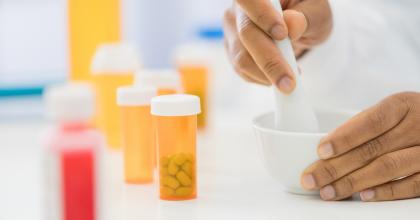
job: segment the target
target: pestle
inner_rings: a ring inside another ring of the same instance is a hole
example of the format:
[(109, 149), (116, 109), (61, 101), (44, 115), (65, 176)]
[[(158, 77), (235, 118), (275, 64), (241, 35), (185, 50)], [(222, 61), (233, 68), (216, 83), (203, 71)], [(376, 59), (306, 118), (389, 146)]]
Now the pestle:
[[(296, 86), (294, 91), (290, 94), (283, 94), (275, 87), (273, 87), (275, 95), (275, 126), (277, 130), (281, 130), (295, 132), (316, 132), (319, 130), (318, 123), (315, 113), (311, 105), (306, 98), (302, 86), (302, 81), (290, 39), (288, 38), (277, 42), (276, 44), (285, 59), (290, 66), (295, 75)], [(274, 7), (282, 14), (282, 8), (279, 0), (271, 0)]]

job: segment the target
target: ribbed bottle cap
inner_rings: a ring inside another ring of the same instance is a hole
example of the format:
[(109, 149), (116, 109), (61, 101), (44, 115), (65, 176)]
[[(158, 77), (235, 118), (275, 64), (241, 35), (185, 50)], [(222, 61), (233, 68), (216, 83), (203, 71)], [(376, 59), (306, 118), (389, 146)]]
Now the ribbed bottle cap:
[(117, 104), (120, 106), (141, 106), (150, 105), (151, 99), (156, 96), (157, 90), (153, 87), (144, 87), (124, 86), (126, 87), (122, 87), (118, 88), (117, 93)]
[(166, 95), (154, 97), (151, 102), (151, 111), (152, 115), (161, 116), (182, 116), (195, 115), (201, 113), (200, 104), (200, 98), (196, 96), (192, 95), (180, 94), (175, 94), (173, 95)]
[(79, 83), (72, 83), (70, 84), (53, 86), (47, 89), (44, 95), (44, 97), (46, 104), (46, 108), (48, 117), (55, 121), (64, 122), (73, 122), (86, 121), (91, 119), (94, 113), (95, 105), (95, 97), (94, 92), (92, 88), (89, 84)]
[(110, 43), (106, 44), (103, 44), (98, 47), (92, 61), (91, 70), (93, 74), (120, 73), (124, 73), (133, 72), (137, 71), (140, 67), (140, 57), (135, 47), (125, 43)]
[(181, 88), (181, 84), (180, 77), (177, 71), (169, 69), (144, 69), (137, 71), (137, 72), (135, 76), (135, 83), (133, 83), (137, 86), (152, 86), (158, 88), (172, 88), (178, 90), (182, 89)]

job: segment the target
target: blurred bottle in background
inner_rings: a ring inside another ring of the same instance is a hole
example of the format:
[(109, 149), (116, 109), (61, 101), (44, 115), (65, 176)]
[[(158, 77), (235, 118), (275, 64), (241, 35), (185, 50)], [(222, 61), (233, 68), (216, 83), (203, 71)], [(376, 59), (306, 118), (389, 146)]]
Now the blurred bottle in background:
[(179, 74), (176, 70), (168, 69), (142, 69), (136, 73), (134, 85), (137, 87), (149, 87), (149, 86), (157, 88), (157, 95), (166, 95), (180, 93), (183, 91)]
[(69, 64), (70, 80), (88, 80), (90, 73), (90, 63), (96, 49), (99, 44), (110, 42), (116, 42), (120, 40), (121, 36), (121, 23), (120, 0), (68, 0), (68, 25), (69, 34), (68, 38), (69, 44)]
[(93, 89), (88, 84), (69, 84), (50, 88), (46, 93), (45, 97), (47, 113), (53, 124), (53, 128), (46, 133), (43, 140), (46, 147), (45, 156), (47, 204), (49, 219), (82, 220), (92, 220), (97, 219), (98, 215), (99, 200), (97, 199), (99, 187), (99, 160), (100, 151), (103, 141), (102, 137), (97, 131), (92, 129), (89, 125), (94, 113), (94, 105), (95, 101)]
[(116, 100), (117, 100), (116, 96), (117, 88), (126, 85), (132, 85), (134, 80), (134, 74), (140, 67), (140, 57), (136, 50), (132, 45), (123, 43), (112, 43), (99, 46), (92, 61), (92, 73), (91, 80), (94, 86), (97, 97), (97, 107), (95, 123), (98, 128), (105, 134), (108, 146), (114, 149), (120, 149), (121, 144), (120, 123), (120, 110), (117, 105)]

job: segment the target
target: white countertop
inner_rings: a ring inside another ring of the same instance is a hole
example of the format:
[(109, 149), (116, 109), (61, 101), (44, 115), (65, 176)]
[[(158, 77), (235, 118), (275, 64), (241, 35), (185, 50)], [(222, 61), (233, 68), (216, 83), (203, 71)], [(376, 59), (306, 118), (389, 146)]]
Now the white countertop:
[[(257, 152), (254, 135), (248, 122), (231, 120), (230, 124), (218, 124), (216, 129), (208, 130), (199, 134), (198, 157), (199, 168), (198, 177), (198, 199), (182, 202), (159, 201), (156, 185), (127, 185), (122, 182), (121, 157), (120, 152), (106, 152), (106, 158), (107, 164), (103, 167), (106, 171), (107, 177), (104, 186), (104, 202), (102, 210), (103, 219), (113, 220), (118, 219), (168, 219), (172, 220), (203, 219), (339, 219), (418, 219), (420, 215), (420, 199), (391, 202), (371, 203), (364, 203), (356, 199), (339, 202), (325, 202), (316, 197), (299, 196), (284, 192), (275, 180), (271, 178), (265, 170)], [(29, 219), (34, 220), (43, 219), (47, 210), (43, 205), (43, 197), (41, 152), (40, 147), (37, 143), (39, 132), (45, 126), (40, 122), (16, 122), (0, 123), (0, 171), (1, 175), (0, 188), (0, 219)]]

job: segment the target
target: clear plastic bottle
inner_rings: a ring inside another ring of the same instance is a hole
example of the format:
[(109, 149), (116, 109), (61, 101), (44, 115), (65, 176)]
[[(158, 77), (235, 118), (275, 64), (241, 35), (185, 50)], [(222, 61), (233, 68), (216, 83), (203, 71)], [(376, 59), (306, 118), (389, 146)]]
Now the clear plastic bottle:
[(100, 133), (90, 127), (90, 121), (94, 112), (94, 93), (90, 86), (83, 84), (68, 84), (70, 85), (56, 86), (47, 90), (45, 97), (48, 115), (51, 119), (53, 123), (53, 127), (47, 131), (44, 137), (44, 143), (46, 147), (45, 156), (45, 164), (47, 179), (47, 199), (49, 219), (84, 220), (90, 220), (97, 219), (99, 203), (97, 197), (98, 195), (100, 150), (103, 143), (103, 139)]
[(151, 110), (153, 116), (156, 132), (156, 138), (158, 150), (160, 198), (164, 200), (186, 200), (196, 198), (197, 194), (197, 183), (196, 168), (197, 166), (196, 147), (197, 116), (200, 112), (200, 101), (199, 97), (191, 95), (184, 95), (179, 94), (175, 95), (169, 95), (159, 96), (152, 99)]
[(155, 160), (156, 152), (155, 145), (153, 140), (154, 134), (152, 123), (152, 117), (150, 113), (150, 101), (156, 94), (156, 89), (152, 87), (120, 87), (117, 92), (117, 102), (121, 111), (121, 123), (122, 145), (124, 160), (124, 171), (125, 181), (129, 183), (149, 183), (153, 181), (153, 176), (155, 165)]
[(118, 87), (129, 85), (133, 84), (134, 78), (134, 74), (140, 67), (140, 58), (135, 48), (128, 44), (114, 43), (101, 45), (97, 50), (92, 62), (92, 73), (91, 80), (94, 85), (97, 97), (97, 109), (95, 123), (98, 128), (104, 133), (107, 141), (107, 145), (113, 149), (120, 149), (121, 144), (120, 129), (120, 114), (119, 109), (116, 103), (116, 92)]

